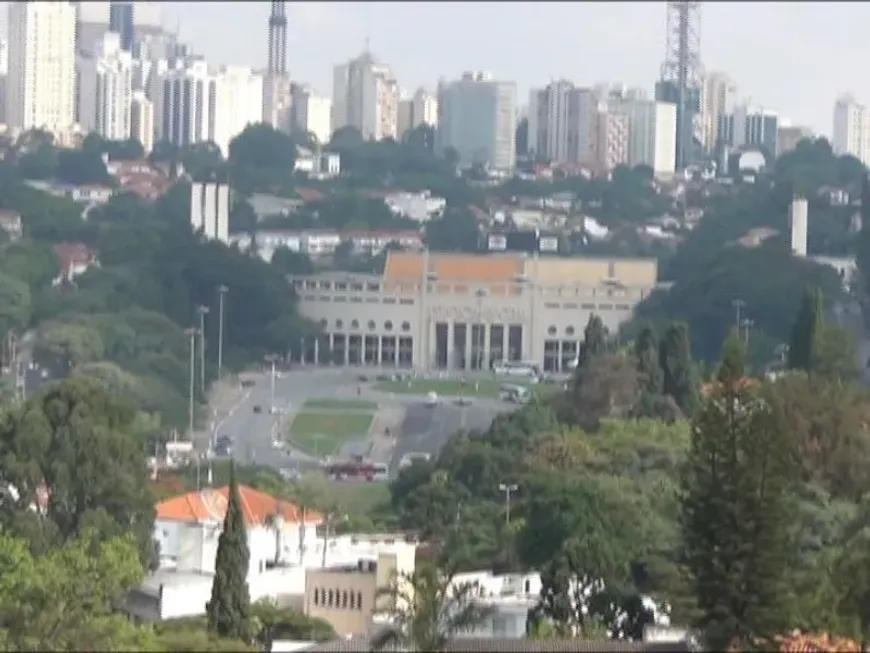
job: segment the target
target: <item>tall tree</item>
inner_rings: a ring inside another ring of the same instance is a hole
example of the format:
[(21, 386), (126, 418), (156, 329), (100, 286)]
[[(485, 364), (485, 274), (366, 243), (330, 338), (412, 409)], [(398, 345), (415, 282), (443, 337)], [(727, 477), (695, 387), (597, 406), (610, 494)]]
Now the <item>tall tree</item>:
[(405, 646), (402, 650), (442, 652), (450, 638), (479, 626), (490, 616), (492, 608), (477, 601), (477, 587), (470, 583), (454, 584), (452, 575), (441, 572), (435, 565), (424, 564), (410, 574), (402, 573), (393, 578), (389, 586), (379, 592), (378, 600), (386, 606), (392, 617), (392, 627), (372, 639), (371, 650), (384, 650), (396, 645)]
[(645, 327), (640, 333), (635, 341), (634, 346), (635, 365), (639, 376), (639, 384), (641, 391), (653, 395), (661, 394), (663, 389), (663, 375), (659, 360), (657, 339), (652, 327)]
[(795, 458), (789, 436), (778, 411), (755, 394), (745, 383), (744, 355), (740, 341), (731, 336), (723, 346), (723, 355), (714, 388), (694, 417), (689, 451), (681, 481), (680, 520), (683, 559), (701, 616), (697, 625), (704, 629), (713, 648), (720, 648), (735, 639), (745, 642), (755, 636), (770, 636), (788, 626), (788, 575), (792, 565), (794, 550), (792, 532), (795, 512), (791, 504)]
[(697, 374), (691, 356), (691, 345), (688, 330), (688, 326), (684, 323), (673, 323), (666, 331), (659, 346), (659, 362), (663, 375), (662, 389), (665, 394), (673, 398), (682, 411), (687, 415), (691, 415), (697, 403), (698, 383)]
[(823, 298), (820, 290), (812, 287), (807, 287), (804, 292), (803, 297), (791, 330), (788, 357), (788, 368), (810, 371), (824, 326)]
[(584, 339), (580, 346), (578, 358), (578, 368), (585, 367), (593, 358), (606, 352), (607, 348), (607, 331), (600, 317), (591, 313), (584, 331)]
[(249, 566), (249, 553), (246, 530), (234, 465), (231, 464), (227, 509), (222, 532), (219, 538), (211, 598), (207, 606), (208, 630), (218, 636), (239, 639), (247, 641), (250, 637), (251, 621), (251, 606), (247, 578)]

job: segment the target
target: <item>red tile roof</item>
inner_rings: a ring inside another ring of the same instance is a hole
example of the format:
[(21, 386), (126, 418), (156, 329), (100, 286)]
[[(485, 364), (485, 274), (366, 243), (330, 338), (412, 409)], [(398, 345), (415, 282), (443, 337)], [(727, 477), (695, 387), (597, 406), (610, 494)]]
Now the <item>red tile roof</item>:
[[(156, 506), (156, 518), (169, 521), (194, 522), (213, 520), (222, 521), (226, 513), (228, 497), (228, 486), (220, 488), (192, 492), (160, 502)], [(273, 516), (281, 514), (286, 523), (301, 523), (301, 512), (298, 506), (247, 486), (239, 486), (239, 493), (246, 524), (250, 526), (265, 525)], [(308, 510), (304, 519), (307, 524), (319, 525), (324, 521), (321, 514)]]

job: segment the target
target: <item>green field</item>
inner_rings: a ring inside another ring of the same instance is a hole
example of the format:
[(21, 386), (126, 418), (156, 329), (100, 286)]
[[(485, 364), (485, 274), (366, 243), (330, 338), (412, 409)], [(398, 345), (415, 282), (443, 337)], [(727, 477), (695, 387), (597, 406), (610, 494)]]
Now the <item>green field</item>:
[(300, 412), (293, 418), (289, 431), (289, 438), (296, 447), (315, 455), (331, 455), (337, 452), (341, 446), (350, 441), (368, 436), (373, 418), (373, 414), (363, 413), (334, 413)]
[(304, 402), (303, 408), (311, 410), (345, 410), (368, 411), (373, 411), (377, 410), (377, 402), (360, 399), (318, 398), (320, 399), (310, 399)]

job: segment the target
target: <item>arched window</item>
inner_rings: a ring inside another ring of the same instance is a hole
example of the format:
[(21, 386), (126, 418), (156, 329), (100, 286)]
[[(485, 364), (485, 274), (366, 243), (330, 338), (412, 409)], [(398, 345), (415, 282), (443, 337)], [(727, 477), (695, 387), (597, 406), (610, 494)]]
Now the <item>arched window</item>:
[(392, 331), (393, 327), (393, 323), (391, 321), (387, 320), (384, 324), (384, 329), (387, 331)]
[(353, 329), (357, 329), (359, 328), (359, 324), (358, 320), (354, 319), (351, 322), (351, 328)]
[(405, 321), (404, 321), (401, 326), (402, 331), (407, 332), (408, 330), (409, 332), (411, 327), (409, 322)]
[(342, 592), (342, 596), (341, 607), (343, 608), (347, 608), (348, 606), (348, 593), (346, 590)]

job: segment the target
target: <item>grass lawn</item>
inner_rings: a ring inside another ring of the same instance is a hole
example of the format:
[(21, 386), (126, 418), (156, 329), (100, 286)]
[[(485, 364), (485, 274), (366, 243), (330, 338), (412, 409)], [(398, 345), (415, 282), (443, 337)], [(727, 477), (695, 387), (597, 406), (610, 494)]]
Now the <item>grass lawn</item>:
[(304, 402), (303, 408), (313, 410), (344, 410), (373, 411), (377, 410), (377, 402), (367, 400), (357, 399), (318, 398), (320, 399), (310, 399)]
[(289, 436), (293, 443), (301, 449), (316, 455), (330, 455), (335, 453), (347, 442), (363, 437), (367, 437), (373, 418), (373, 414), (351, 413), (331, 413), (301, 412), (294, 417), (289, 430)]

